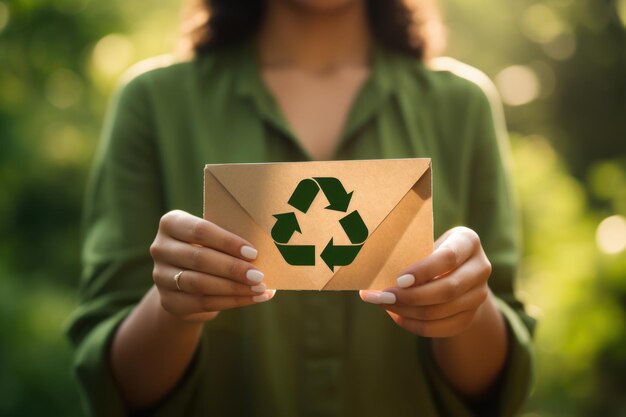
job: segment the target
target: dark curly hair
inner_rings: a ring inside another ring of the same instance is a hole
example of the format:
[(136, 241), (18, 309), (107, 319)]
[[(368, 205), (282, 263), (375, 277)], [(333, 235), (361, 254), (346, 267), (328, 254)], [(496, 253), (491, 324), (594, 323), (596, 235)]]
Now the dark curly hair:
[[(400, 53), (423, 60), (434, 55), (443, 48), (443, 28), (437, 8), (433, 0), (366, 0), (367, 13), (371, 30), (375, 38), (385, 47)], [(255, 35), (261, 24), (265, 7), (265, 0), (249, 0), (245, 1), (227, 0), (193, 0), (188, 5), (185, 15), (183, 27), (182, 46), (183, 51), (194, 54), (202, 54), (212, 50), (233, 45)]]

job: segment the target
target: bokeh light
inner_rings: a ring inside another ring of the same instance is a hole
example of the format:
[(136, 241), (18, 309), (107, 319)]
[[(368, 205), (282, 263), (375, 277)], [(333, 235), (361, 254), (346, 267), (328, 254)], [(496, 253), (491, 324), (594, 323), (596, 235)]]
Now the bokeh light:
[(576, 37), (573, 32), (564, 32), (550, 41), (542, 44), (541, 46), (544, 53), (551, 58), (558, 60), (565, 60), (570, 58), (576, 51), (577, 46)]
[(63, 68), (56, 71), (50, 75), (46, 84), (46, 97), (52, 105), (60, 109), (65, 109), (77, 103), (81, 98), (83, 91), (83, 83), (79, 76), (72, 71)]
[(618, 15), (620, 18), (625, 28), (626, 26), (626, 0), (618, 0), (616, 4)]
[(533, 69), (527, 66), (518, 65), (514, 65), (504, 69), (495, 76), (495, 81), (501, 96), (504, 103), (510, 106), (519, 106), (529, 103), (538, 98), (541, 92), (541, 87), (539, 79), (537, 75)]
[(561, 34), (570, 30), (566, 23), (562, 20), (554, 9), (544, 4), (536, 3), (526, 9), (522, 16), (521, 23), (524, 34), (532, 41), (543, 44), (553, 41)]
[(626, 218), (620, 215), (613, 215), (603, 220), (598, 226), (596, 233), (596, 242), (601, 251), (607, 254), (616, 254), (626, 250)]
[(4, 2), (0, 2), (0, 32), (4, 30), (8, 25), (10, 18), (10, 11), (8, 5)]
[(125, 36), (120, 34), (109, 34), (98, 41), (93, 50), (92, 57), (92, 62), (96, 70), (101, 73), (108, 76), (114, 76), (118, 74), (129, 66), (133, 57), (134, 50), (133, 45), (129, 39)]
[(46, 127), (45, 133), (42, 139), (43, 145), (42, 149), (47, 159), (52, 162), (60, 165), (72, 163), (80, 163), (88, 154), (89, 149), (83, 136), (74, 124), (55, 122)]
[(591, 169), (589, 175), (589, 181), (592, 191), (596, 197), (603, 199), (609, 199), (615, 196), (616, 191), (622, 189), (626, 189), (626, 173), (621, 168), (619, 164), (613, 161), (605, 161), (595, 164)]

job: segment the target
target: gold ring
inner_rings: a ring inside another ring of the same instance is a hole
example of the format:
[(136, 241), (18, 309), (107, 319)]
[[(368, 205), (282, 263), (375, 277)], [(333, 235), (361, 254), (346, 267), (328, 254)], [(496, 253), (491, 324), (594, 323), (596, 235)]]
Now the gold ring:
[(180, 278), (184, 271), (181, 270), (181, 271), (177, 273), (174, 277), (174, 282), (175, 280), (176, 286), (178, 291), (182, 291), (181, 287), (179, 282)]

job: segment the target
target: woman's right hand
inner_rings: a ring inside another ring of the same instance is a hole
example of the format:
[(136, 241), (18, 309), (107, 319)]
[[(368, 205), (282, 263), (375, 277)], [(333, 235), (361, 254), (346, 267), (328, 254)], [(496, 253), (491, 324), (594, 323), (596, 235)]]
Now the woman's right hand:
[[(161, 307), (174, 316), (187, 321), (204, 321), (214, 319), (221, 310), (250, 305), (270, 300), (275, 295), (275, 290), (268, 290), (263, 282), (263, 273), (257, 269), (249, 262), (257, 257), (257, 252), (248, 241), (208, 221), (179, 210), (167, 212), (161, 219), (157, 235), (149, 250), (154, 261), (153, 279), (160, 295)], [(182, 270), (177, 283), (175, 278)]]

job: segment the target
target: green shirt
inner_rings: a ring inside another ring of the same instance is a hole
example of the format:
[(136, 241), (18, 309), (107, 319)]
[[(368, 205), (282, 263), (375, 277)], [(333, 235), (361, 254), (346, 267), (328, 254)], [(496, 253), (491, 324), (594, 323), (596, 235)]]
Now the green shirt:
[[(432, 157), (436, 237), (455, 225), (465, 225), (478, 232), (494, 270), (489, 282), (507, 323), (511, 341), (507, 365), (487, 402), (469, 405), (448, 386), (434, 361), (428, 339), (415, 336), (393, 323), (382, 309), (361, 301), (357, 292), (278, 292), (271, 302), (224, 312), (204, 326), (203, 336), (191, 366), (176, 388), (151, 412), (156, 416), (399, 416), (457, 416), (486, 415), (488, 409), (499, 415), (513, 415), (526, 397), (531, 379), (531, 336), (533, 324), (512, 292), (518, 259), (517, 225), (503, 160), (503, 136), (499, 135), (488, 97), (478, 85), (450, 71), (432, 70), (415, 60), (374, 47), (371, 76), (362, 87), (351, 110), (334, 159), (358, 159)], [(148, 70), (120, 84), (107, 116), (86, 199), (81, 303), (71, 319), (68, 333), (76, 348), (75, 369), (91, 415), (120, 416), (127, 413), (107, 363), (108, 347), (115, 330), (152, 284), (152, 261), (148, 251), (163, 213), (177, 208), (202, 216), (203, 167), (206, 163), (300, 161), (309, 159), (262, 81), (251, 44)]]

